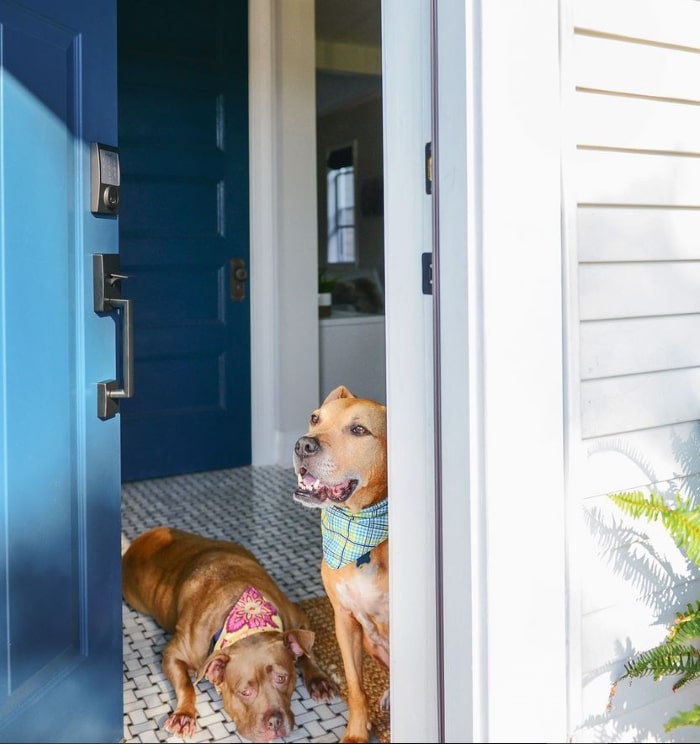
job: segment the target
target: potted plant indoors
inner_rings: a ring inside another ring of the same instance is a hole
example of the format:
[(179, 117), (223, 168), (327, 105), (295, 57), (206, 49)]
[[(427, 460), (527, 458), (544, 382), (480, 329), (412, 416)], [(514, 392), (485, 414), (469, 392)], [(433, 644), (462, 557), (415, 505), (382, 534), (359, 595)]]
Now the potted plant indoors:
[(318, 279), (318, 297), (319, 317), (330, 317), (332, 308), (332, 289), (337, 279), (327, 276), (325, 268), (319, 268)]

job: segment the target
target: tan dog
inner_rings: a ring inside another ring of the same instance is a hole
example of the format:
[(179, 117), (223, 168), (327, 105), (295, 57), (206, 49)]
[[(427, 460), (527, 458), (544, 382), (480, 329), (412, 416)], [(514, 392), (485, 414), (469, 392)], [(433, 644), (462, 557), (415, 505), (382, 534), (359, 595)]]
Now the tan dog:
[[(321, 575), (326, 592), (334, 609), (335, 631), (342, 657), (348, 689), (349, 720), (343, 742), (369, 742), (370, 722), (367, 697), (363, 683), (362, 648), (383, 665), (389, 668), (388, 518), (388, 504), (386, 430), (386, 407), (376, 402), (358, 397), (341, 385), (328, 395), (320, 408), (311, 413), (309, 432), (296, 441), (293, 460), (298, 482), (293, 499), (307, 506), (320, 508), (324, 558), (321, 565)], [(388, 689), (382, 697), (381, 706), (388, 709)]]
[(164, 673), (176, 692), (177, 707), (164, 724), (165, 730), (187, 739), (196, 732), (195, 689), (189, 672), (196, 674), (195, 683), (205, 676), (222, 696), (223, 707), (234, 722), (240, 735), (254, 742), (266, 742), (289, 735), (295, 724), (289, 704), (296, 680), (295, 659), (299, 662), (306, 687), (314, 700), (328, 700), (338, 694), (338, 687), (316, 665), (310, 652), (315, 638), (305, 613), (287, 598), (251, 552), (236, 543), (211, 539), (167, 527), (158, 527), (144, 533), (135, 539), (123, 557), (123, 596), (135, 610), (152, 616), (172, 637), (165, 646), (162, 662)]

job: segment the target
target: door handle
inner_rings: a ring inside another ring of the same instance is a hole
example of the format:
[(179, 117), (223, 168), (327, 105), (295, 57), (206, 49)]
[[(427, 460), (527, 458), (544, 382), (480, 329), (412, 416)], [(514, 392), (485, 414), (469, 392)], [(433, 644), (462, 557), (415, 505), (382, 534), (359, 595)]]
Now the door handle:
[(241, 302), (245, 300), (245, 283), (248, 277), (248, 273), (246, 268), (244, 259), (240, 258), (232, 258), (229, 265), (230, 277), (230, 292), (231, 300), (235, 302)]
[(103, 420), (114, 417), (119, 410), (118, 403), (120, 399), (132, 397), (134, 384), (133, 355), (133, 323), (132, 300), (121, 298), (121, 281), (129, 277), (120, 272), (119, 254), (93, 254), (94, 311), (99, 314), (118, 310), (122, 320), (121, 336), (122, 344), (122, 361), (121, 388), (117, 379), (97, 382), (98, 402), (98, 417)]

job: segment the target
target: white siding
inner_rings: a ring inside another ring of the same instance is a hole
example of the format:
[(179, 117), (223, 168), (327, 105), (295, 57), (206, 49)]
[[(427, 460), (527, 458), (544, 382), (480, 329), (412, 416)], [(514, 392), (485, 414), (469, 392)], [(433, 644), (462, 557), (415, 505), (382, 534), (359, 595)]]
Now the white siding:
[(573, 458), (577, 492), (583, 504), (582, 536), (571, 554), (579, 595), (572, 604), (581, 615), (573, 624), (580, 631), (580, 693), (572, 690), (572, 741), (697, 741), (698, 729), (686, 727), (666, 735), (662, 726), (672, 713), (692, 707), (700, 693), (697, 684), (674, 695), (671, 682), (636, 681), (619, 687), (610, 710), (606, 709), (611, 681), (623, 673), (626, 658), (660, 641), (676, 610), (700, 597), (700, 571), (685, 561), (661, 526), (626, 519), (605, 494), (654, 484), (670, 493), (677, 487), (698, 496), (700, 393), (700, 2), (693, 0), (574, 0), (572, 24), (567, 30), (570, 76), (563, 96), (571, 102), (572, 155), (567, 174), (573, 220), (568, 235), (574, 250), (572, 293), (578, 381), (573, 407), (580, 414)]

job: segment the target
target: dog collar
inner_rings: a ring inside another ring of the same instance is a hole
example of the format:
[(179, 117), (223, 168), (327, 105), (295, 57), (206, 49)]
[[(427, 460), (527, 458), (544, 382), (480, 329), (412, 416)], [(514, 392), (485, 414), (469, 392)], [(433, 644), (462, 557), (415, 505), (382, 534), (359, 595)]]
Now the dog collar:
[(330, 567), (336, 569), (354, 561), (359, 565), (369, 561), (369, 552), (388, 538), (388, 497), (382, 501), (364, 508), (358, 513), (354, 513), (346, 507), (332, 506), (321, 510), (321, 528), (324, 559)]
[(281, 618), (275, 606), (265, 598), (263, 594), (253, 587), (249, 586), (234, 605), (228, 614), (223, 626), (212, 639), (212, 651), (219, 651), (250, 635), (260, 632), (282, 630), (283, 626)]

